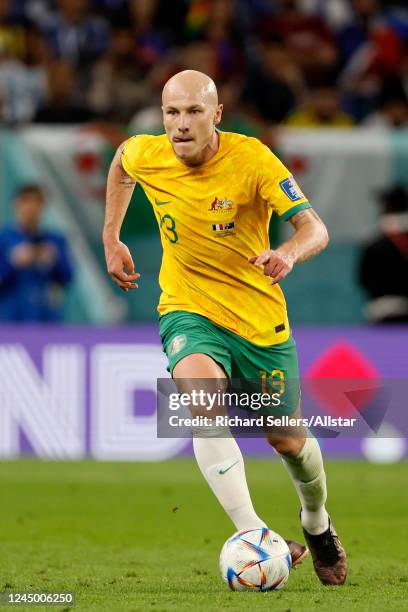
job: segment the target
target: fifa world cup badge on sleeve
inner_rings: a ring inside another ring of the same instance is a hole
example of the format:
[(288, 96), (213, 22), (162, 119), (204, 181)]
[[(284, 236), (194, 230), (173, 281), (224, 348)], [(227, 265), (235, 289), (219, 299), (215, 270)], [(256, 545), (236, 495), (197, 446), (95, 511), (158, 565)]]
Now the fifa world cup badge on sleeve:
[(290, 176), (279, 183), (282, 190), (289, 199), (294, 202), (304, 198), (305, 197), (296, 182), (293, 176)]

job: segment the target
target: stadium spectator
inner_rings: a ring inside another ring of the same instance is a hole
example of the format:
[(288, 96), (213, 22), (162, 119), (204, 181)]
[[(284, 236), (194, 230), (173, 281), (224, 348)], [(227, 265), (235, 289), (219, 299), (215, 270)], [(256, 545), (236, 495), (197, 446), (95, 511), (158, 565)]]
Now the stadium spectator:
[(398, 79), (392, 79), (384, 83), (379, 99), (379, 106), (378, 110), (368, 116), (363, 123), (366, 127), (385, 129), (395, 129), (408, 127), (408, 96), (404, 89), (402, 82)]
[(16, 225), (2, 230), (0, 234), (0, 320), (12, 322), (53, 322), (61, 320), (63, 316), (63, 290), (71, 281), (73, 272), (69, 254), (65, 239), (61, 234), (41, 228), (41, 221), (45, 205), (44, 193), (38, 185), (27, 185), (20, 190), (15, 200)]
[(73, 123), (79, 123), (89, 121), (95, 117), (90, 110), (78, 97), (79, 89), (77, 85), (77, 76), (71, 64), (63, 61), (56, 60), (51, 63), (48, 69), (47, 76), (47, 100), (43, 107), (39, 109), (33, 120), (38, 123), (50, 123), (54, 124)]
[(247, 71), (247, 77), (243, 91), (242, 98), (246, 111), (251, 117), (260, 122), (269, 122), (275, 124), (280, 122), (301, 102), (303, 91), (303, 83), (301, 73), (282, 44), (278, 40), (265, 43), (261, 47), (261, 66), (255, 66)]
[(139, 63), (133, 33), (129, 26), (119, 26), (113, 30), (110, 48), (103, 57), (96, 62), (91, 69), (88, 100), (90, 107), (95, 114), (105, 118), (125, 123), (129, 121), (136, 111), (147, 105), (151, 99), (151, 92), (148, 79), (145, 71)]
[(0, 46), (7, 57), (10, 58), (22, 59), (26, 51), (27, 46), (26, 35), (26, 21), (22, 18), (18, 19), (13, 13), (13, 3), (9, 0), (0, 0)]
[(279, 0), (279, 8), (276, 13), (268, 18), (264, 18), (257, 28), (258, 33), (263, 41), (271, 36), (279, 36), (282, 40), (293, 61), (301, 70), (305, 78), (309, 82), (315, 83), (322, 79), (334, 75), (337, 68), (338, 53), (334, 34), (328, 25), (317, 15), (305, 14), (301, 9), (299, 0)]
[(25, 64), (34, 70), (40, 69), (45, 70), (52, 60), (53, 58), (51, 50), (48, 47), (41, 29), (33, 25), (27, 28), (26, 33), (27, 47), (23, 59)]
[(49, 45), (56, 57), (73, 63), (81, 71), (103, 54), (108, 47), (109, 41), (109, 28), (105, 20), (89, 12), (88, 0), (58, 0), (58, 9), (45, 28), (45, 36)]
[(186, 21), (186, 27), (188, 38), (197, 41), (205, 41), (209, 43), (215, 56), (215, 66), (212, 72), (213, 76), (219, 80), (224, 81), (235, 77), (239, 78), (243, 73), (242, 36), (237, 22), (236, 3), (232, 0), (214, 0), (214, 2), (202, 5), (198, 14), (199, 3), (192, 3)]
[[(387, 12), (387, 18), (388, 22), (394, 31), (403, 39), (408, 43), (408, 6), (406, 0), (401, 0), (398, 2), (393, 1), (388, 3), (390, 5)], [(385, 0), (384, 4), (387, 6), (387, 0)]]
[(408, 322), (408, 191), (401, 186), (396, 185), (378, 195), (382, 210), (380, 220), (380, 235), (363, 248), (361, 259), (359, 273), (360, 282), (370, 298), (366, 308), (367, 318), (374, 323), (393, 323)]
[(344, 0), (302, 0), (301, 5), (302, 9), (307, 13), (318, 14), (333, 30), (337, 30), (345, 25), (351, 18), (351, 8), (349, 2), (344, 2)]
[(235, 132), (259, 138), (265, 141), (265, 135), (260, 125), (242, 113), (239, 104), (240, 92), (240, 88), (235, 81), (230, 81), (221, 85), (218, 91), (220, 103), (222, 103), (224, 107), (222, 118), (220, 125), (221, 130), (229, 132)]
[(204, 39), (190, 42), (190, 43), (183, 47), (180, 54), (180, 61), (183, 66), (188, 66), (195, 70), (202, 71), (206, 70), (211, 75), (215, 76), (217, 73), (217, 53), (216, 48)]
[(165, 55), (169, 47), (166, 35), (157, 24), (156, 20), (158, 8), (158, 4), (157, 0), (129, 0), (130, 23), (135, 39), (138, 61), (139, 65), (146, 71), (152, 69), (157, 62)]
[(45, 28), (53, 21), (55, 10), (55, 0), (13, 0), (12, 4), (13, 6), (13, 14), (21, 21), (23, 20), (28, 23), (34, 25), (41, 30)]
[(185, 17), (184, 27), (185, 39), (188, 41), (201, 37), (203, 31), (208, 21), (210, 10), (210, 2), (198, 0), (193, 0), (186, 2), (188, 6)]
[(31, 26), (23, 15), (19, 17), (13, 14), (12, 9), (15, 8), (9, 0), (0, 0), (0, 121), (9, 124), (17, 124), (31, 121), (45, 97), (46, 81), (46, 49), (40, 32)]
[(240, 35), (238, 30), (234, 13), (234, 5), (232, 0), (219, 0), (212, 5), (208, 23), (206, 29), (206, 39), (215, 47), (217, 55), (217, 78), (221, 81), (233, 78), (239, 78), (243, 71), (244, 60), (240, 42)]
[(403, 55), (403, 43), (397, 32), (393, 30), (380, 10), (380, 4), (378, 0), (353, 0), (354, 17), (351, 23), (346, 26), (339, 32), (338, 41), (341, 59), (342, 70), (339, 80), (339, 85), (347, 95), (348, 110), (359, 121), (376, 108), (376, 102), (383, 80), (397, 75), (400, 69)]
[(338, 93), (335, 87), (330, 85), (326, 85), (314, 89), (310, 94), (308, 101), (304, 108), (296, 111), (288, 117), (287, 124), (293, 127), (309, 128), (322, 127), (350, 127), (354, 124), (352, 118), (347, 114), (341, 110)]
[(5, 123), (13, 125), (32, 121), (39, 107), (43, 104), (46, 97), (46, 65), (36, 62), (34, 41), (31, 37), (34, 46), (27, 48), (27, 63), (25, 64), (20, 59), (8, 56), (0, 44), (0, 120)]

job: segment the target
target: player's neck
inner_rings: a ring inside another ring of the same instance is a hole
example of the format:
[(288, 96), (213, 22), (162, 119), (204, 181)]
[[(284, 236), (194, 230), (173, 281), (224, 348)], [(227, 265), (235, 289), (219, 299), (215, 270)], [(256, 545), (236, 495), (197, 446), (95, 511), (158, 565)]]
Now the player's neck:
[(219, 146), (219, 134), (217, 130), (215, 130), (211, 140), (208, 144), (200, 153), (196, 158), (189, 160), (185, 159), (181, 160), (185, 165), (190, 166), (195, 166), (200, 165), (209, 161), (218, 152)]

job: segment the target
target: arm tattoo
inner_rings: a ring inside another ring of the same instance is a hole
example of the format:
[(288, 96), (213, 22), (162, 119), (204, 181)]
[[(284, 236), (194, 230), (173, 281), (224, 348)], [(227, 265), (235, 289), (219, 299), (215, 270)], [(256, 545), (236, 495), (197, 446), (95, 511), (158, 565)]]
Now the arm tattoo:
[(118, 181), (118, 184), (124, 187), (129, 188), (133, 188), (136, 183), (136, 180), (129, 176), (122, 166), (121, 159), (124, 149), (124, 145), (122, 145), (119, 149), (119, 157), (118, 161), (117, 166), (120, 170), (121, 175)]
[(121, 176), (118, 182), (119, 185), (126, 187), (134, 187), (136, 181), (132, 178), (124, 171), (122, 170)]

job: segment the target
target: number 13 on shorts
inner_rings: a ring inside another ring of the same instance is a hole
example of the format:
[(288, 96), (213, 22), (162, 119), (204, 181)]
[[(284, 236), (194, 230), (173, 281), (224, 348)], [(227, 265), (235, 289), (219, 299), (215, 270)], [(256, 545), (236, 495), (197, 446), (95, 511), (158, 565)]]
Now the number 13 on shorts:
[(283, 382), (285, 378), (284, 372), (279, 369), (275, 369), (269, 374), (264, 370), (260, 370), (260, 373), (262, 381), (262, 393), (278, 392), (282, 395), (285, 391), (285, 383)]

